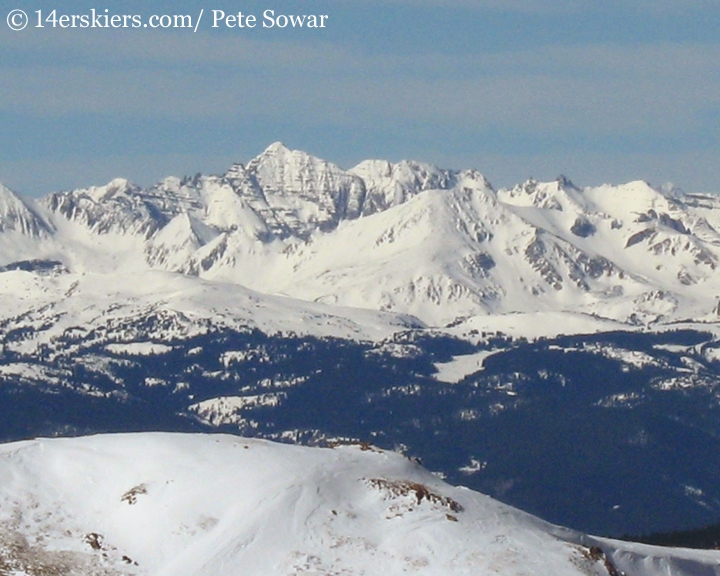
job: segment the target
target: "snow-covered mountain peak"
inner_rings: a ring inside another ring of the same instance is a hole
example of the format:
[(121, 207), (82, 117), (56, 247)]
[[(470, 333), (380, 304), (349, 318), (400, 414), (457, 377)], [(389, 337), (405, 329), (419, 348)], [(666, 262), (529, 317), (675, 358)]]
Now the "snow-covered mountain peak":
[(561, 173), (556, 179), (558, 186), (565, 189), (571, 188), (579, 191), (580, 190), (568, 177)]
[(219, 234), (215, 229), (211, 228), (195, 218), (186, 213), (181, 213), (174, 218), (153, 237), (146, 245), (145, 252), (147, 261), (150, 266), (173, 271), (184, 271), (188, 262), (201, 247), (215, 239)]
[(335, 228), (341, 220), (360, 217), (365, 198), (365, 186), (360, 178), (343, 170), (334, 164), (301, 151), (291, 150), (277, 142), (248, 163), (247, 172), (253, 175), (263, 194), (269, 208), (295, 236), (305, 237), (316, 229), (327, 230)]
[(30, 203), (23, 200), (7, 187), (0, 183), (0, 233), (7, 231), (14, 231), (30, 237), (40, 237), (52, 233), (52, 227), (38, 212)]
[(456, 172), (441, 169), (429, 164), (406, 160), (393, 164), (383, 160), (366, 160), (354, 167), (349, 172), (360, 177), (363, 181), (367, 190), (367, 195), (363, 213), (367, 215), (401, 204), (416, 195), (428, 190), (448, 190), (457, 184)]
[(267, 155), (276, 156), (284, 156), (288, 154), (292, 154), (294, 152), (289, 148), (281, 141), (276, 141), (267, 146), (265, 150), (259, 156)]
[(149, 238), (169, 220), (168, 216), (155, 208), (145, 192), (141, 188), (125, 179), (118, 178), (105, 185), (64, 192), (53, 193), (43, 198), (41, 202), (46, 208), (72, 222), (80, 224), (96, 234), (104, 234), (113, 233), (139, 235)]
[(85, 197), (90, 199), (95, 202), (100, 203), (110, 201), (116, 196), (137, 194), (141, 191), (140, 187), (124, 178), (115, 178), (106, 184), (73, 191), (69, 193), (79, 197)]
[(415, 188), (416, 192), (433, 189), (447, 189), (453, 186), (455, 179), (455, 173), (450, 170), (441, 169), (433, 165), (425, 163), (413, 161), (404, 160), (393, 166), (393, 174), (396, 179), (406, 186)]
[(223, 177), (229, 181), (243, 181), (248, 177), (248, 173), (246, 168), (243, 164), (238, 162), (233, 164), (224, 175)]
[(394, 164), (384, 160), (373, 160), (364, 161), (352, 168), (349, 172), (358, 176), (364, 180), (369, 189), (382, 188), (385, 181), (391, 181), (396, 183), (404, 189), (416, 193), (431, 189), (449, 189), (454, 183), (454, 173), (426, 163), (404, 160)]
[(496, 194), (492, 185), (482, 173), (475, 169), (467, 169), (458, 172), (455, 177), (456, 186), (467, 187), (485, 191), (491, 193), (495, 198)]
[(334, 171), (341, 172), (340, 168), (328, 162), (302, 151), (290, 149), (280, 142), (276, 142), (267, 147), (264, 151), (250, 161), (247, 166), (249, 171), (258, 174), (260, 179), (277, 177), (287, 171), (291, 174), (296, 174), (298, 170), (331, 167)]
[[(343, 225), (332, 235), (320, 237), (289, 261), (294, 263), (292, 279), (282, 289), (285, 294), (350, 306), (363, 306), (363, 302), (372, 301), (389, 310), (400, 310), (415, 315), (430, 325), (444, 325), (460, 318), (509, 310), (554, 309), (558, 306), (573, 307), (591, 301), (594, 293), (610, 292), (615, 283), (639, 288), (631, 279), (621, 280), (622, 275), (609, 261), (592, 252), (586, 252), (554, 234), (538, 228), (498, 200), (491, 189), (459, 186), (448, 190), (429, 190), (400, 205)], [(332, 251), (339, 245), (354, 246), (352, 251)]]
[(4, 185), (5, 184), (0, 183), (0, 206), (7, 204), (14, 201), (13, 199), (19, 200), (16, 194)]
[(599, 187), (586, 189), (584, 193), (593, 203), (597, 209), (610, 214), (621, 215), (628, 217), (646, 214), (651, 210), (667, 213), (682, 210), (682, 203), (676, 198), (658, 189), (654, 188), (646, 181), (638, 180), (617, 186), (605, 185)]
[(549, 182), (540, 182), (531, 178), (525, 182), (510, 189), (503, 189), (497, 194), (504, 203), (520, 207), (532, 207), (546, 210), (567, 211), (573, 213), (584, 212), (590, 208), (581, 190), (576, 187), (571, 181), (564, 176), (560, 176), (556, 180)]
[(225, 232), (239, 230), (249, 237), (260, 238), (267, 237), (269, 233), (267, 223), (259, 214), (267, 207), (262, 194), (257, 192), (252, 186), (241, 186), (237, 188), (220, 180), (208, 179), (202, 189), (202, 198), (204, 205), (203, 222), (218, 231)]
[[(124, 178), (115, 178), (108, 183), (104, 188), (104, 192), (101, 197), (95, 197), (96, 202), (109, 199), (119, 194), (128, 194), (137, 193), (140, 191), (140, 187)], [(98, 188), (94, 190), (100, 193), (103, 187)], [(91, 193), (88, 194), (92, 197)]]
[(390, 178), (392, 175), (393, 169), (396, 165), (384, 159), (368, 159), (361, 162), (348, 171), (360, 177), (366, 181), (371, 180), (374, 178)]
[(247, 170), (256, 175), (262, 187), (272, 192), (280, 192), (306, 194), (310, 193), (319, 188), (326, 188), (336, 183), (336, 179), (343, 179), (354, 180), (350, 175), (334, 164), (298, 150), (291, 150), (281, 143), (277, 142), (269, 147), (259, 155), (248, 163)]

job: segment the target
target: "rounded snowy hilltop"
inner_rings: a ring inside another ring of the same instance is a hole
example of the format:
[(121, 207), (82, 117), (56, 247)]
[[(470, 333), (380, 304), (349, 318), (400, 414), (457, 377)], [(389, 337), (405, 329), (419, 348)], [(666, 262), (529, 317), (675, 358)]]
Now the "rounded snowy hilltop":
[(450, 487), (405, 457), (363, 445), (326, 449), (298, 447), (236, 437), (148, 433), (67, 439), (35, 440), (0, 446), (0, 572), (31, 574), (40, 563), (50, 572), (84, 575), (207, 576), (242, 574), (249, 576), (279, 576), (305, 574), (362, 574), (447, 576), (473, 574), (585, 576), (627, 573), (636, 576), (670, 573), (681, 576), (711, 572), (720, 560), (719, 552), (690, 552), (602, 540), (559, 528), (467, 489)]

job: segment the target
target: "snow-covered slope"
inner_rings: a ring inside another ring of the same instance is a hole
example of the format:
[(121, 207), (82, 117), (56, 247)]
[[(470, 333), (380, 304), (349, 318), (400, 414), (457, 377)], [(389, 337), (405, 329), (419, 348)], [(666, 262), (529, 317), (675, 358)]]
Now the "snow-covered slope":
[(31, 201), (22, 199), (12, 191), (0, 183), (0, 255), (0, 271), (4, 264), (40, 257), (44, 258), (53, 253), (53, 243), (52, 239), (54, 231), (50, 221), (41, 215), (41, 209)]
[(381, 340), (396, 331), (421, 326), (414, 318), (396, 314), (338, 307), (331, 309), (321, 304), (300, 301), (276, 295), (262, 295), (241, 286), (207, 282), (196, 278), (159, 271), (120, 274), (90, 273), (79, 275), (60, 273), (40, 274), (23, 270), (12, 270), (0, 274), (0, 353), (44, 354), (65, 353), (66, 337), (95, 343), (185, 339), (223, 329), (259, 329), (268, 334), (291, 334), (364, 340)]
[(306, 448), (235, 437), (154, 433), (27, 441), (0, 446), (0, 572), (20, 576), (45, 574), (182, 576), (339, 574), (432, 575), (478, 574), (584, 576), (630, 573), (634, 576), (716, 574), (720, 553), (655, 548), (593, 538), (554, 526), (470, 490), (447, 485), (406, 457), (365, 446), (340, 446), (333, 449)]
[(0, 232), (13, 232), (37, 238), (52, 232), (49, 225), (37, 212), (29, 203), (23, 200), (5, 186), (0, 183)]
[(276, 142), (246, 165), (236, 163), (223, 175), (168, 178), (146, 190), (120, 178), (104, 186), (50, 194), (35, 207), (0, 188), (0, 267), (31, 259), (58, 261), (69, 273), (140, 274), (161, 270), (199, 277), (230, 290), (239, 285), (262, 294), (278, 294), (305, 301), (413, 315), (425, 324), (442, 327), (478, 316), (539, 312), (589, 315), (629, 325), (647, 325), (691, 318), (716, 322), (718, 308), (715, 296), (720, 290), (720, 205), (715, 198), (653, 188), (645, 182), (580, 189), (564, 177), (544, 183), (531, 180), (513, 188), (496, 191), (476, 170), (447, 170), (416, 162), (365, 161), (349, 171)]

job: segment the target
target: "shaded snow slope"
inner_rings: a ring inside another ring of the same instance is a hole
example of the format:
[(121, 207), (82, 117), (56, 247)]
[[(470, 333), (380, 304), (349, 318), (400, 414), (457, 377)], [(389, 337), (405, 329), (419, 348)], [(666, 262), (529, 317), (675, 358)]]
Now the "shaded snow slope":
[(4, 185), (0, 184), (0, 232), (12, 232), (36, 238), (52, 233), (50, 225), (40, 216), (35, 208), (28, 202), (23, 200)]
[(691, 552), (600, 540), (559, 528), (470, 490), (449, 486), (403, 456), (364, 446), (343, 446), (332, 449), (306, 448), (227, 436), (143, 434), (28, 441), (0, 446), (0, 571), (17, 576), (57, 573), (84, 575), (215, 576), (228, 573), (260, 576), (314, 574), (452, 575), (470, 574), (602, 576), (624, 570), (633, 576), (714, 574), (720, 558), (718, 552)]
[(421, 325), (412, 317), (361, 309), (331, 308), (321, 304), (300, 301), (280, 296), (263, 295), (239, 286), (207, 281), (160, 271), (120, 274), (56, 274), (44, 276), (21, 270), (0, 273), (0, 326), (3, 333), (24, 333), (27, 337), (3, 340), (0, 352), (28, 354), (52, 354), (62, 336), (84, 341), (121, 342), (150, 338), (159, 342), (183, 339), (223, 329), (259, 329), (268, 335), (277, 333), (333, 337), (360, 340), (381, 340), (396, 331)]

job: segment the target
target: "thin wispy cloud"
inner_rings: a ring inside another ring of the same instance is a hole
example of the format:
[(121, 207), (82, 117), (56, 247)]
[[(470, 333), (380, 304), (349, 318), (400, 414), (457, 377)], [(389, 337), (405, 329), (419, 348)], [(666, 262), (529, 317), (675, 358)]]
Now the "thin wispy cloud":
[[(460, 62), (447, 55), (424, 56), (392, 55), (379, 62), (370, 56), (324, 46), (205, 36), (188, 50), (183, 36), (144, 36), (136, 42), (126, 43), (121, 35), (83, 39), (73, 48), (85, 51), (92, 42), (94, 50), (84, 63), (73, 58), (66, 64), (0, 67), (1, 109), (44, 115), (64, 115), (85, 112), (163, 117), (243, 115), (270, 116), (280, 114), (313, 116), (322, 115), (326, 121), (381, 120), (398, 117), (447, 122), (471, 121), (516, 131), (523, 129), (584, 129), (606, 133), (613, 130), (635, 131), (684, 129), (699, 121), (695, 114), (720, 99), (720, 47), (701, 45), (547, 47), (469, 57)], [(40, 38), (33, 49), (56, 54), (68, 40), (58, 35), (56, 43)], [(104, 67), (94, 67), (95, 60), (106, 62)]]

